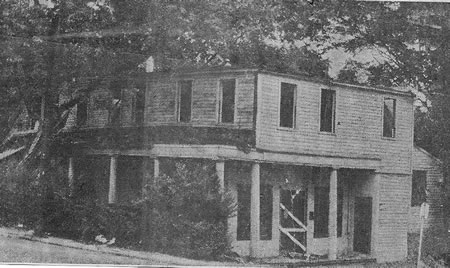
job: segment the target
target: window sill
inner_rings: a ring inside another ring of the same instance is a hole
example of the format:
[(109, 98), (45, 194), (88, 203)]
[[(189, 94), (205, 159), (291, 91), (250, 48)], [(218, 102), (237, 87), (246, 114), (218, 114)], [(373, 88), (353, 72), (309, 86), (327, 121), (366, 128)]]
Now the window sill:
[(330, 136), (336, 136), (336, 134), (337, 133), (333, 132), (319, 131), (320, 136), (321, 135)]
[(296, 131), (296, 130), (295, 126), (294, 128), (282, 127), (277, 127), (277, 130), (282, 131), (292, 132)]
[(382, 136), (382, 140), (396, 141), (397, 140), (396, 137), (388, 137)]

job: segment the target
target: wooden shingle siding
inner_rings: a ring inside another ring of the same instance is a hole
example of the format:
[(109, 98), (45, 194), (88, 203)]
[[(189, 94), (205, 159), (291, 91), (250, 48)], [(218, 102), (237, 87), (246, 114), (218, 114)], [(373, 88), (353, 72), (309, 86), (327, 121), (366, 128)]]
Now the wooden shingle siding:
[[(341, 86), (328, 86), (324, 84), (266, 74), (258, 74), (258, 88), (257, 147), (261, 149), (290, 152), (348, 157), (371, 157), (381, 159), (382, 172), (410, 174), (413, 114), (412, 103), (412, 98), (406, 96), (392, 95), (372, 91)], [(296, 120), (295, 129), (289, 130), (279, 128), (279, 92), (281, 82), (297, 84)], [(335, 134), (319, 132), (320, 120), (320, 101), (322, 88), (328, 88), (336, 90), (336, 129)], [(394, 139), (382, 138), (382, 109), (384, 95), (397, 98), (397, 133)]]
[[(443, 177), (443, 173), (441, 169), (441, 162), (427, 153), (422, 149), (414, 146), (413, 155), (413, 170), (417, 170), (426, 171), (426, 178), (427, 200), (430, 206), (429, 215), (428, 219), (425, 221), (424, 228), (435, 227), (442, 227), (443, 221), (443, 201), (445, 197), (442, 187)], [(415, 206), (410, 208), (409, 225), (409, 232), (419, 232), (420, 224), (420, 220), (419, 216), (420, 212), (420, 206)]]
[[(190, 124), (193, 126), (215, 126), (219, 125), (237, 127), (249, 129), (253, 127), (254, 91), (254, 75), (232, 74), (227, 74), (226, 76), (212, 75), (194, 75), (182, 77), (163, 75), (156, 78), (150, 78), (147, 83), (146, 106), (146, 120), (145, 125), (149, 126), (157, 124), (172, 124), (177, 123), (177, 81), (186, 80), (192, 80), (192, 118)], [(218, 112), (219, 82), (223, 79), (236, 79), (235, 102), (236, 106), (234, 120), (234, 124), (218, 124)]]
[(377, 258), (379, 257), (385, 261), (400, 260), (406, 258), (407, 252), (407, 238), (408, 220), (410, 200), (410, 190), (411, 176), (405, 175), (381, 174), (380, 179), (380, 191), (378, 228), (377, 247)]

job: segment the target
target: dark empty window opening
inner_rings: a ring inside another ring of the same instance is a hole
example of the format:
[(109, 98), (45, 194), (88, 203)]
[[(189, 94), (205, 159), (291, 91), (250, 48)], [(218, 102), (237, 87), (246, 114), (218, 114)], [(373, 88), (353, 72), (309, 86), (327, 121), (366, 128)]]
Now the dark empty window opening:
[(145, 102), (145, 88), (138, 88), (134, 97), (133, 101), (132, 116), (133, 121), (135, 125), (139, 126), (143, 125), (144, 120)]
[(260, 189), (260, 240), (272, 240), (272, 226), (273, 204), (273, 200), (272, 185), (265, 184), (261, 184)]
[(281, 83), (280, 104), (280, 127), (293, 128), (295, 127), (295, 114), (296, 108), (295, 104), (296, 96), (296, 85), (292, 84), (285, 83)]
[(320, 131), (334, 133), (335, 131), (335, 92), (334, 90), (322, 89), (321, 94), (321, 103), (320, 126)]
[(411, 206), (419, 206), (424, 202), (426, 202), (426, 181), (427, 171), (413, 170), (412, 181), (412, 187)]
[(323, 238), (328, 237), (329, 233), (328, 229), (329, 209), (329, 187), (315, 187), (314, 192), (314, 238)]
[(235, 98), (235, 89), (236, 83), (235, 79), (231, 79), (227, 80), (223, 80), (220, 82), (221, 92), (221, 100), (220, 105), (221, 103), (220, 112), (220, 122), (225, 123), (233, 123), (234, 121)]
[(249, 184), (238, 184), (237, 187), (237, 240), (239, 241), (246, 240), (250, 240), (250, 204), (251, 188)]
[(82, 101), (77, 104), (77, 112), (76, 116), (77, 120), (77, 124), (78, 126), (82, 126), (86, 124), (87, 118), (87, 103), (84, 101)]
[(386, 98), (384, 99), (383, 118), (383, 136), (385, 137), (394, 138), (396, 133), (395, 134), (396, 114), (396, 100), (391, 98)]
[(122, 81), (118, 81), (111, 83), (111, 85), (112, 101), (109, 113), (109, 121), (112, 125), (116, 125), (120, 123), (121, 110), (121, 106), (123, 97), (123, 90), (121, 89), (125, 88), (125, 83)]
[(181, 122), (189, 122), (191, 121), (192, 97), (192, 81), (181, 81), (179, 82), (178, 103), (178, 121)]

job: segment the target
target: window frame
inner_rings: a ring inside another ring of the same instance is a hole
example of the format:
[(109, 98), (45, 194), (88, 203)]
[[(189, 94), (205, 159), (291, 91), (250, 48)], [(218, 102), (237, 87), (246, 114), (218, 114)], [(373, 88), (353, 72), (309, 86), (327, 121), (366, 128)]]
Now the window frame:
[[(177, 82), (176, 101), (176, 119), (177, 123), (181, 123), (188, 124), (192, 122), (193, 106), (193, 90), (194, 80), (180, 80), (178, 81)], [(187, 121), (181, 121), (181, 89), (182, 91), (181, 84), (185, 82), (189, 82), (190, 84), (190, 109), (189, 120)]]
[[(86, 125), (87, 124), (88, 116), (88, 102), (85, 100), (83, 100), (78, 103), (77, 103), (76, 122), (77, 126), (81, 127)], [(84, 108), (83, 111), (84, 111), (83, 113), (84, 117), (82, 121), (80, 117), (82, 106)]]
[[(320, 133), (329, 134), (335, 134), (336, 132), (336, 104), (337, 94), (336, 90), (327, 88), (321, 88), (321, 91), (319, 105), (319, 131)], [(331, 123), (332, 121), (331, 131), (322, 130), (322, 103), (323, 95), (324, 91), (328, 91), (333, 93), (332, 106), (332, 114)]]
[[(382, 123), (381, 134), (383, 139), (395, 139), (397, 136), (397, 99), (392, 97), (383, 97), (382, 108)], [(389, 136), (385, 136), (385, 106), (386, 100), (392, 100), (393, 102), (393, 129), (391, 129), (391, 135)]]
[[(297, 126), (297, 114), (296, 116), (297, 110), (298, 89), (298, 85), (294, 83), (282, 82), (279, 83), (279, 87), (278, 94), (279, 92), (278, 105), (278, 116), (277, 114), (278, 120), (278, 127), (279, 129), (288, 130), (295, 130)], [(282, 123), (281, 112), (282, 107), (281, 102), (282, 98), (283, 84), (292, 85), (294, 90), (293, 98), (292, 119), (292, 127), (286, 126), (282, 126), (281, 123)]]
[[(237, 92), (237, 79), (235, 78), (223, 78), (225, 79), (220, 79), (218, 82), (218, 89), (219, 87), (218, 94), (218, 103), (217, 118), (217, 122), (220, 124), (234, 124), (236, 121), (237, 107), (236, 103), (237, 97), (236, 90)], [(233, 117), (232, 122), (223, 122), (223, 93), (223, 82), (226, 81), (230, 81), (233, 80), (234, 82), (234, 86), (233, 107)]]

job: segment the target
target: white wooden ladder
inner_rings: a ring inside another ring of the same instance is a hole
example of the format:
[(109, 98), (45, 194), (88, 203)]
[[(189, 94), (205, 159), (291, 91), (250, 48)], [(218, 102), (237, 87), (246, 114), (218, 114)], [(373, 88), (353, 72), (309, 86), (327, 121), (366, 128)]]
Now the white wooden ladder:
[(294, 216), (292, 212), (287, 209), (281, 202), (280, 204), (280, 208), (285, 211), (294, 222), (299, 225), (300, 228), (284, 228), (280, 222), (279, 229), (283, 234), (284, 234), (293, 242), (297, 245), (304, 251), (306, 251), (306, 247), (291, 234), (292, 233), (303, 232), (307, 232), (307, 228), (298, 218)]

